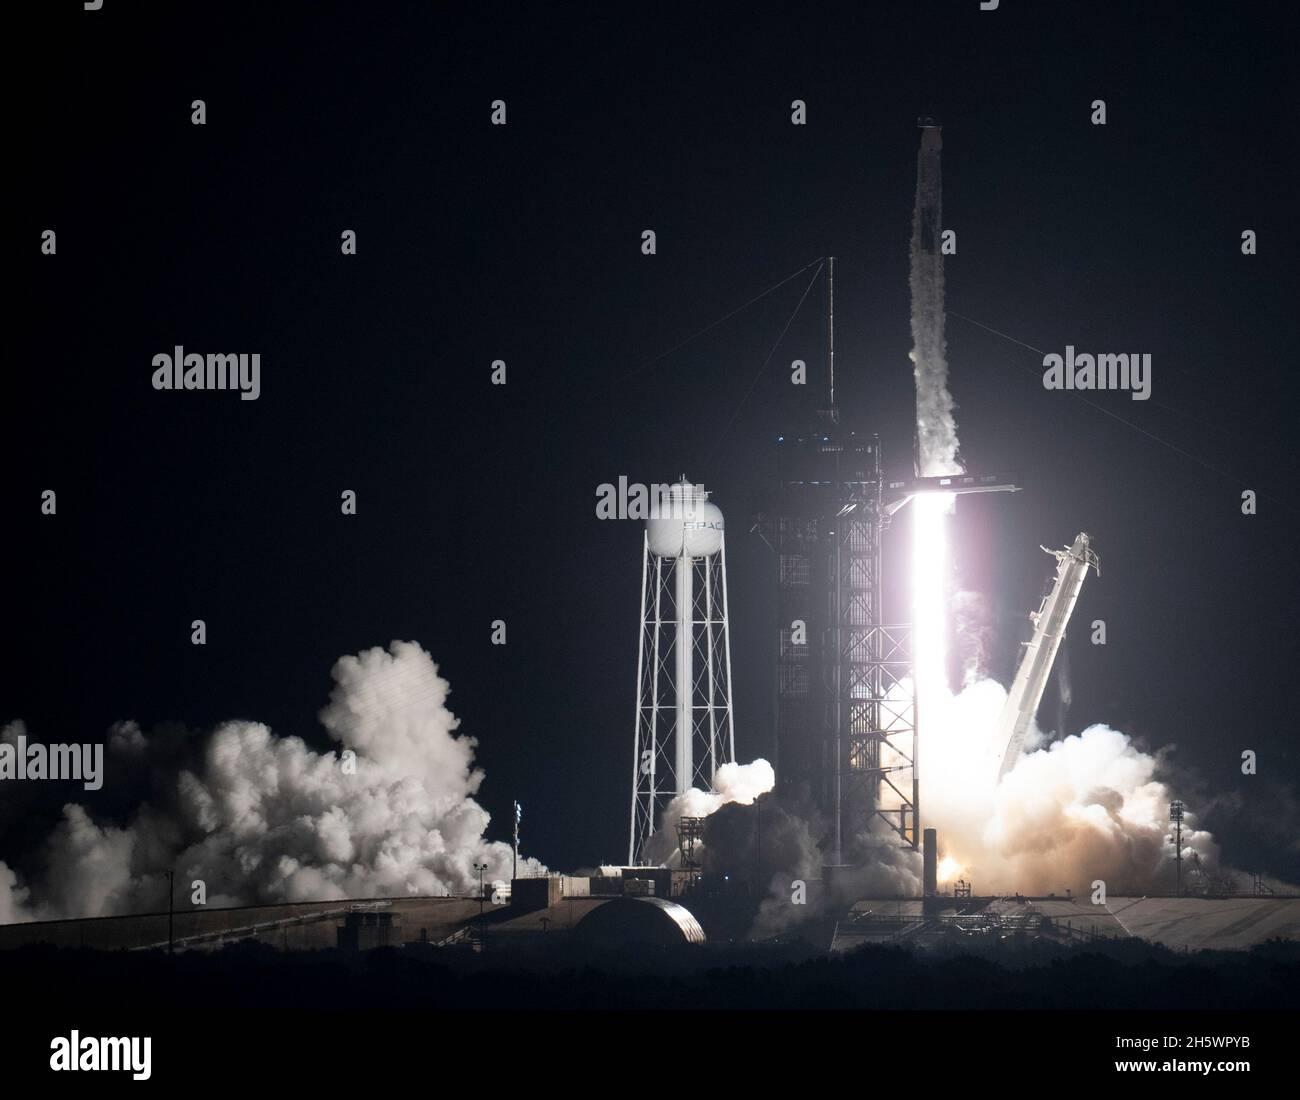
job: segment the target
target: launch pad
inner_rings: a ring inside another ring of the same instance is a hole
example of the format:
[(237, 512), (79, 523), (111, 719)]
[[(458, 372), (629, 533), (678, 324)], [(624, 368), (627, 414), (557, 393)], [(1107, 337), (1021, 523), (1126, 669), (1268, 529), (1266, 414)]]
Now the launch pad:
[(778, 438), (778, 484), (768, 509), (756, 517), (754, 527), (776, 556), (779, 624), (776, 663), (776, 731), (773, 763), (783, 804), (819, 811), (830, 822), (825, 852), (832, 866), (844, 862), (846, 838), (854, 843), (872, 816), (881, 818), (908, 848), (918, 846), (919, 790), (916, 703), (911, 684), (911, 629), (883, 622), (880, 536), (890, 514), (885, 511), (879, 439), (841, 429), (838, 408), (820, 410), (817, 421), (802, 432)]
[(942, 895), (931, 898), (873, 898), (857, 901), (835, 927), (830, 951), (837, 954), (870, 943), (922, 947), (1036, 939), (1064, 945), (1085, 945), (1118, 940), (1142, 940), (1177, 950), (1245, 950), (1273, 939), (1300, 938), (1300, 898), (1283, 899), (1241, 896), (1217, 898), (1161, 897), (1114, 897), (1099, 906), (1082, 897), (1012, 895), (964, 898)]

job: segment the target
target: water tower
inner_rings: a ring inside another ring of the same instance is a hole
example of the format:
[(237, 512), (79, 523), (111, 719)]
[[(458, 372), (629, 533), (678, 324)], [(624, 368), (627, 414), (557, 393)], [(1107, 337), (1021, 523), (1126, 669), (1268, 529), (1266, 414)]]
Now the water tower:
[(628, 863), (635, 866), (643, 861), (661, 809), (675, 796), (693, 787), (710, 790), (718, 767), (735, 760), (723, 516), (701, 485), (692, 485), (684, 475), (677, 484), (656, 487), (644, 533), (632, 803)]

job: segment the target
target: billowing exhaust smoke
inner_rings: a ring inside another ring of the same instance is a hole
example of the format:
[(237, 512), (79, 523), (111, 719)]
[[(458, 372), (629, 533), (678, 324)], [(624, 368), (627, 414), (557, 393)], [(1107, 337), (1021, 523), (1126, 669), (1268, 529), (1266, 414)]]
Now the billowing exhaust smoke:
[[(280, 737), (259, 721), (228, 721), (211, 732), (197, 761), (180, 771), (158, 766), (142, 801), (122, 826), (95, 820), (81, 805), (67, 804), (26, 883), (0, 862), (0, 920), (88, 917), (159, 909), (167, 897), (163, 870), (175, 868), (178, 905), (187, 901), (194, 880), (204, 881), (209, 906), (409, 895), (471, 894), (478, 889), (474, 862), (488, 864), (487, 880), (510, 879), (511, 847), (484, 839), (490, 816), (473, 798), (485, 776), (474, 764), (475, 739), (457, 733), (460, 722), (445, 706), (449, 689), (428, 653), (411, 641), (339, 658), (332, 673), (335, 684), (320, 719), (339, 751), (318, 754), (297, 737)], [(111, 789), (114, 773), (128, 774), (156, 750), (152, 741), (130, 723), (115, 727), (109, 746), (106, 787)], [(158, 734), (157, 755), (164, 758), (170, 750), (166, 733)], [(535, 860), (524, 859), (520, 872), (544, 870)]]
[(917, 449), (916, 463), (919, 476), (928, 477), (961, 472), (953, 399), (948, 388), (948, 368), (946, 358), (944, 276), (941, 241), (942, 224), (941, 133), (938, 125), (923, 125), (918, 162), (911, 244), (910, 272), (912, 352), (916, 390)]
[[(1044, 745), (1042, 734), (1033, 726), (1025, 753), (1000, 782), (979, 755), (991, 751), (1006, 690), (994, 680), (983, 680), (932, 706), (926, 731), (925, 803), (928, 823), (937, 827), (949, 881), (960, 876), (972, 881), (980, 893), (997, 892), (1093, 894), (1095, 882), (1104, 882), (1107, 894), (1146, 893), (1172, 889), (1172, 846), (1169, 841), (1168, 808), (1174, 793), (1164, 780), (1165, 753), (1146, 754), (1127, 735), (1099, 723)], [(1184, 859), (1196, 852), (1208, 865), (1218, 857), (1213, 837), (1193, 824), (1183, 833)]]
[[(946, 701), (927, 723), (923, 799), (926, 826), (937, 829), (936, 889), (949, 894), (958, 877), (966, 880), (978, 895), (1023, 894), (1094, 897), (1101, 882), (1107, 897), (1174, 891), (1173, 850), (1169, 837), (1168, 808), (1175, 791), (1169, 786), (1167, 752), (1144, 753), (1128, 735), (1099, 724), (1047, 744), (1035, 726), (1016, 766), (1000, 781), (987, 762), (1006, 691), (997, 681), (982, 679)], [(758, 939), (784, 933), (858, 899), (921, 895), (925, 887), (922, 856), (899, 847), (896, 835), (875, 825), (853, 841), (862, 865), (841, 872), (803, 904), (796, 903), (800, 881), (821, 878), (823, 859), (815, 844), (816, 829), (766, 795), (749, 808), (731, 806), (711, 819), (707, 834), (715, 864), (765, 893), (751, 931)], [(1183, 833), (1184, 869), (1195, 852), (1208, 871), (1217, 863), (1217, 844), (1188, 814)]]
[(713, 788), (708, 791), (692, 788), (674, 797), (663, 809), (658, 832), (652, 837), (646, 851), (646, 857), (654, 862), (674, 864), (679, 860), (677, 826), (682, 817), (707, 818), (725, 805), (736, 804), (748, 806), (775, 786), (775, 773), (770, 763), (761, 757), (748, 764), (727, 763), (718, 768), (714, 776)]

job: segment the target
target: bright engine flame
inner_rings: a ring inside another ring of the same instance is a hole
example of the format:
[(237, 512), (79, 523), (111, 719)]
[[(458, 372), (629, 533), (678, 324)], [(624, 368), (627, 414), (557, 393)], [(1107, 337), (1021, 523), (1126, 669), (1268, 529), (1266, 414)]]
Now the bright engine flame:
[(948, 517), (953, 508), (954, 494), (920, 494), (913, 501), (913, 637), (916, 699), (922, 722), (945, 710), (950, 694), (947, 677), (946, 644), (947, 627), (946, 588), (948, 564), (947, 541)]
[[(978, 679), (954, 695), (949, 686), (946, 655), (949, 619), (947, 599), (952, 567), (948, 539), (953, 495), (919, 495), (913, 499), (913, 652), (924, 826), (937, 828), (946, 854), (936, 871), (940, 881), (972, 881), (983, 893), (1073, 891), (1084, 895), (1096, 879), (1104, 879), (1113, 893), (1117, 883), (1138, 895), (1172, 882), (1166, 806), (1173, 795), (1160, 776), (1160, 758), (1137, 749), (1128, 735), (1096, 724), (1027, 752), (1000, 782), (987, 763), (999, 746), (999, 717), (1007, 697), (1007, 689), (992, 679)], [(1209, 833), (1197, 830), (1193, 843), (1203, 859), (1214, 859), (1215, 845)]]

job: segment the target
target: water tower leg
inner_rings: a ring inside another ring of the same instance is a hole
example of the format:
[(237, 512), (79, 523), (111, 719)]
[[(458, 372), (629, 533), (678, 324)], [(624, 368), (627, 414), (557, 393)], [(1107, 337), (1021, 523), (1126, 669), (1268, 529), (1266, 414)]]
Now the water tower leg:
[(683, 793), (693, 785), (693, 702), (694, 698), (693, 677), (693, 561), (684, 554), (676, 560), (676, 761), (676, 792)]

